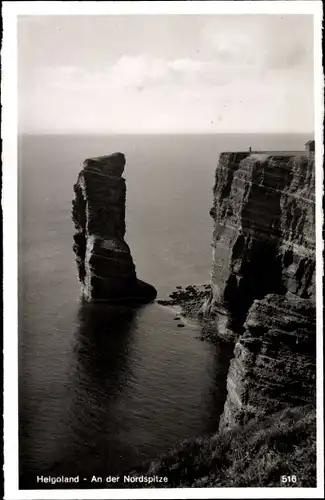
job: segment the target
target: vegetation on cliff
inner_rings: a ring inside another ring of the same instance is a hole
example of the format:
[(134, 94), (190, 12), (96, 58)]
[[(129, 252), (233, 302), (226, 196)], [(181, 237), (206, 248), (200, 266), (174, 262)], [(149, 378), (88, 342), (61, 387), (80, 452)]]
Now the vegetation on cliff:
[(262, 419), (252, 420), (244, 426), (238, 426), (227, 431), (223, 430), (212, 436), (185, 441), (169, 453), (161, 456), (149, 464), (145, 464), (132, 471), (131, 475), (164, 476), (168, 477), (168, 483), (159, 485), (165, 487), (316, 487), (316, 413), (314, 407), (307, 406), (291, 408)]

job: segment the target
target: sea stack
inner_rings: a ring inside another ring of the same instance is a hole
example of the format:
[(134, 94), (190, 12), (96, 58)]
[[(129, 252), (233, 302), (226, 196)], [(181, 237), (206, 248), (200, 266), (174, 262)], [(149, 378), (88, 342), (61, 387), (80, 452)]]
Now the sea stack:
[(125, 233), (125, 215), (126, 185), (125, 180), (122, 176), (126, 162), (125, 157), (122, 153), (115, 153), (110, 155), (86, 159), (80, 172), (74, 188), (75, 197), (72, 203), (72, 217), (76, 230), (73, 247), (76, 257), (79, 279), (82, 284), (83, 297), (89, 301), (128, 302), (136, 302), (145, 303), (156, 299), (157, 292), (154, 287), (138, 279), (129, 247), (124, 239)]

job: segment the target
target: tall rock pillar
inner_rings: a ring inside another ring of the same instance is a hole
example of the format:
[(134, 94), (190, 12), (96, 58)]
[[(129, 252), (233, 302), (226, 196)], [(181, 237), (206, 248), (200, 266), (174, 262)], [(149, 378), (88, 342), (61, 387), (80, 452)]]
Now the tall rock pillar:
[(124, 239), (125, 233), (125, 211), (126, 189), (125, 180), (122, 176), (126, 162), (123, 153), (115, 153), (110, 155), (85, 160), (83, 167), (74, 186), (75, 197), (73, 201), (72, 216), (76, 230), (73, 247), (76, 257), (78, 272), (84, 298), (90, 301), (129, 302), (148, 302), (154, 300), (157, 294), (154, 287), (137, 279), (135, 267), (129, 248)]

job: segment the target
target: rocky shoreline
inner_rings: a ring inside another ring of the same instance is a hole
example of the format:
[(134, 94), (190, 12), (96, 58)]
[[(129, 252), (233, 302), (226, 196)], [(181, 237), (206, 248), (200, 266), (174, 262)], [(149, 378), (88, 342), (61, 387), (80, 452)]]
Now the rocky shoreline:
[[(239, 336), (241, 331), (234, 323), (231, 331), (228, 327), (226, 336), (223, 329), (216, 334), (215, 314), (210, 317), (206, 317), (203, 312), (204, 305), (211, 295), (212, 287), (208, 282), (204, 284), (196, 284), (184, 286), (178, 285), (174, 291), (170, 293), (168, 299), (159, 299), (155, 302), (162, 306), (175, 308), (175, 316), (175, 320), (189, 319), (194, 320), (199, 324), (201, 329), (200, 334), (200, 340), (208, 341), (215, 344), (221, 342), (234, 343)], [(218, 311), (219, 315), (224, 314), (225, 320), (228, 320), (227, 313), (220, 307)], [(181, 327), (185, 325), (180, 323), (177, 326)], [(176, 309), (179, 309), (179, 314)]]
[(211, 293), (211, 285), (206, 283), (207, 284), (196, 284), (184, 286), (178, 285), (174, 291), (169, 294), (169, 299), (159, 299), (156, 301), (159, 305), (167, 307), (175, 308), (175, 317), (173, 319), (180, 322), (176, 326), (180, 328), (185, 326), (184, 322), (187, 319), (193, 320), (200, 325), (200, 335), (198, 338), (203, 341), (208, 341), (212, 343), (218, 343), (223, 340), (229, 341), (229, 338), (223, 339), (215, 334), (215, 323), (209, 318), (205, 318), (201, 312), (203, 304), (208, 298)]
[(184, 286), (178, 285), (174, 291), (169, 294), (170, 299), (158, 299), (157, 303), (164, 306), (180, 306), (183, 316), (190, 318), (197, 318), (198, 315), (204, 301), (209, 295), (211, 288), (210, 284), (203, 284), (201, 285), (190, 285)]

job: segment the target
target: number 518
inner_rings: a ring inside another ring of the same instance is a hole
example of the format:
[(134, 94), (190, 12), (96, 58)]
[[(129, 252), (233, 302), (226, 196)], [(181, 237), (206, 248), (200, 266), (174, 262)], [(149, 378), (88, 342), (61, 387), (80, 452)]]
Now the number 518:
[(281, 477), (281, 483), (295, 483), (297, 482), (297, 478), (296, 475), (294, 475), (288, 476), (284, 475), (282, 476)]

